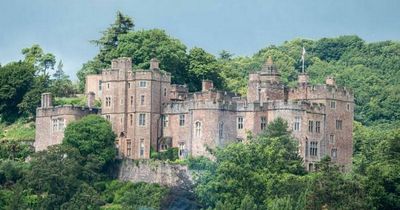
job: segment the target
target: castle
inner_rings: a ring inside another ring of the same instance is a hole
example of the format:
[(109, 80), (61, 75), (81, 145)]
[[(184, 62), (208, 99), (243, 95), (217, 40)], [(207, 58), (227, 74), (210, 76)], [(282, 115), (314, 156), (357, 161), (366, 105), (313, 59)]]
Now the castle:
[[(111, 69), (104, 69), (100, 75), (88, 75), (86, 79), (86, 93), (88, 98), (86, 107), (66, 106), (52, 106), (51, 94), (42, 94), (42, 106), (37, 109), (35, 150), (45, 150), (47, 146), (62, 143), (63, 131), (67, 124), (89, 114), (100, 114), (111, 122), (113, 131), (117, 134), (116, 147), (121, 158), (136, 159), (150, 159), (150, 148), (160, 151), (173, 147), (179, 148), (179, 157), (209, 155), (208, 148), (222, 147), (230, 143), (245, 140), (248, 133), (258, 134), (264, 130), (270, 122), (279, 117), (287, 121), (293, 135), (299, 141), (299, 153), (304, 160), (305, 167), (309, 170), (313, 170), (316, 162), (326, 155), (330, 156), (333, 162), (346, 167), (351, 166), (354, 99), (352, 91), (336, 85), (333, 77), (328, 77), (325, 84), (317, 85), (310, 85), (308, 75), (304, 73), (299, 74), (297, 87), (290, 88), (281, 83), (279, 71), (269, 58), (259, 71), (249, 75), (247, 97), (241, 97), (236, 94), (225, 91), (219, 91), (213, 88), (213, 82), (209, 80), (202, 81), (202, 91), (190, 93), (185, 85), (171, 84), (171, 74), (159, 69), (159, 60), (150, 59), (150, 69), (132, 69), (132, 60), (127, 58), (112, 59)], [(101, 109), (93, 107), (95, 99), (101, 100)]]

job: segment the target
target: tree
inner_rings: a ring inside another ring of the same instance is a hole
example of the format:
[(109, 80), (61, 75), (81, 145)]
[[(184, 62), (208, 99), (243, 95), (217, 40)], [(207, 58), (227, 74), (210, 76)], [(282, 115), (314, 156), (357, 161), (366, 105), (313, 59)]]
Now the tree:
[(2, 120), (9, 121), (13, 121), (18, 115), (19, 111), (18, 106), (23, 100), (27, 92), (31, 91), (34, 80), (34, 75), (35, 71), (32, 64), (24, 62), (15, 62), (6, 65), (0, 68), (0, 112)]
[(101, 171), (104, 166), (115, 158), (116, 154), (116, 151), (114, 143), (116, 137), (113, 131), (112, 131), (110, 123), (101, 116), (93, 115), (89, 115), (77, 121), (70, 123), (65, 130), (65, 136), (63, 142), (64, 145), (67, 145), (78, 149), (81, 155), (89, 161), (95, 161), (99, 168), (97, 169)]

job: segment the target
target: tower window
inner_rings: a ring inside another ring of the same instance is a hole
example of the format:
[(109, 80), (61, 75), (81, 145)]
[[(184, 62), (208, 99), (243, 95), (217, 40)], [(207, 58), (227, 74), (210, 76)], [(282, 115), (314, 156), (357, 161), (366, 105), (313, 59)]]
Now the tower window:
[(224, 124), (225, 123), (221, 122), (219, 124), (219, 130), (218, 128), (219, 134), (219, 138), (220, 140), (224, 139), (223, 133), (224, 131)]
[(145, 99), (145, 95), (141, 95), (140, 102), (141, 105), (144, 105)]
[(179, 115), (179, 124), (180, 126), (184, 126), (185, 124), (185, 116), (186, 115), (183, 114)]
[(99, 80), (98, 85), (98, 90), (101, 91), (102, 89), (102, 80)]
[(346, 107), (347, 107), (347, 111), (350, 111), (350, 104), (348, 103)]
[(140, 143), (139, 152), (140, 157), (143, 158), (144, 156), (145, 148), (144, 143), (144, 139), (140, 139)]
[(330, 144), (335, 144), (335, 135), (334, 134), (330, 134), (329, 140)]
[(106, 97), (105, 106), (107, 107), (111, 107), (111, 97)]
[(238, 117), (237, 120), (237, 129), (240, 129), (238, 130), (243, 129), (244, 125), (243, 126), (244, 122), (243, 124), (244, 120), (243, 117)]
[(140, 81), (139, 83), (139, 87), (144, 88), (146, 88), (147, 84), (147, 82), (145, 81)]
[(267, 126), (267, 119), (264, 115), (262, 118), (261, 116), (261, 130), (265, 130)]
[(200, 137), (201, 136), (202, 128), (201, 122), (196, 122), (195, 125), (195, 135), (196, 137)]
[(167, 96), (167, 90), (168, 89), (164, 88), (164, 96)]
[(342, 130), (342, 120), (336, 120), (336, 129), (338, 130)]
[(315, 129), (316, 133), (320, 133), (320, 121), (315, 121)]
[(142, 113), (140, 114), (139, 115), (139, 126), (145, 126), (145, 116), (147, 116), (143, 113)]
[(331, 101), (330, 103), (330, 107), (333, 109), (336, 109), (336, 102), (335, 101)]
[(133, 114), (128, 115), (130, 116), (130, 126), (134, 125), (133, 124)]
[(128, 83), (128, 87), (130, 90), (131, 87), (131, 83)]
[(131, 140), (129, 139), (127, 139), (127, 156), (130, 157), (131, 155), (131, 148), (132, 150)]
[(132, 95), (130, 98), (130, 103), (132, 107), (134, 101), (134, 97)]
[(180, 142), (179, 145), (179, 157), (184, 157), (185, 155), (185, 143), (184, 142)]
[(293, 127), (294, 132), (295, 131), (300, 131), (301, 119), (301, 117), (297, 116), (296, 115)]
[(107, 85), (107, 89), (110, 89), (110, 83), (108, 81)]
[(313, 141), (311, 142), (310, 143), (310, 156), (317, 156), (318, 152), (318, 142)]
[(163, 127), (168, 127), (169, 118), (168, 115), (163, 115), (162, 118)]
[(331, 158), (333, 159), (337, 159), (337, 149), (335, 148), (334, 147), (331, 151)]
[(314, 121), (309, 121), (309, 132), (311, 132), (312, 134), (314, 126)]

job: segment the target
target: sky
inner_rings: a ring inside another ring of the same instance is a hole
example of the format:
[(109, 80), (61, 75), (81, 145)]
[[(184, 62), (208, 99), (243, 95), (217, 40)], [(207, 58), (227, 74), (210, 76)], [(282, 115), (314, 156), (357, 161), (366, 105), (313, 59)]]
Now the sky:
[(298, 38), (318, 39), (324, 37), (334, 37), (342, 35), (357, 35), (369, 42), (388, 40), (400, 41), (400, 0), (220, 0), (65, 0), (0, 0), (0, 63), (4, 65), (9, 62), (22, 59), (21, 49), (28, 47), (34, 44), (39, 44), (46, 52), (50, 52), (56, 55), (57, 60), (62, 59), (66, 73), (70, 75), (72, 79), (76, 79), (76, 72), (81, 68), (82, 64), (91, 59), (97, 54), (99, 48), (88, 42), (99, 38), (104, 30), (114, 21), (115, 15), (118, 10), (133, 18), (135, 23), (135, 30), (158, 28), (163, 29), (171, 36), (179, 39), (190, 48), (196, 46), (216, 55), (222, 50), (226, 50), (237, 56), (252, 55), (260, 49), (272, 44), (278, 45), (287, 40)]

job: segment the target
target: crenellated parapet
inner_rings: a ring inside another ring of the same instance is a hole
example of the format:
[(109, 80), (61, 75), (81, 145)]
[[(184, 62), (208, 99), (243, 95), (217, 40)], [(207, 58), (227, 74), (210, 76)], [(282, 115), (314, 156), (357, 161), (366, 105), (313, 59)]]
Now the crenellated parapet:
[(54, 106), (42, 108), (42, 107), (37, 108), (36, 115), (38, 117), (48, 117), (64, 115), (73, 115), (82, 116), (90, 114), (97, 114), (101, 112), (101, 109), (97, 108), (93, 108), (79, 106), (69, 105), (62, 105), (60, 106)]

